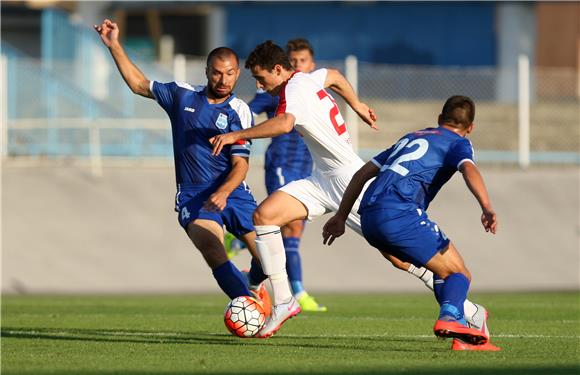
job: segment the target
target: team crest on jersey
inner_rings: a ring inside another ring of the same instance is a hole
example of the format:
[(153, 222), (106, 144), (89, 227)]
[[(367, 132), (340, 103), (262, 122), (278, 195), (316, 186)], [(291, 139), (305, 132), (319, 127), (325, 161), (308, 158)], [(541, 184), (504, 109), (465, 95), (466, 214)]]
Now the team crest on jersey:
[(228, 119), (226, 115), (222, 113), (220, 113), (215, 123), (216, 127), (221, 130), (225, 129), (228, 125)]

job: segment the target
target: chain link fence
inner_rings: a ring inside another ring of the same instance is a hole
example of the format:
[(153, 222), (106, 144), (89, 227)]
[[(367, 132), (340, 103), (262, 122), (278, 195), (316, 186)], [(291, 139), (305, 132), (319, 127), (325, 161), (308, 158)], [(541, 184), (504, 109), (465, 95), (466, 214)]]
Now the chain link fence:
[[(12, 55), (6, 59), (7, 123), (7, 156), (58, 156), (87, 157), (97, 153), (105, 157), (156, 158), (170, 158), (172, 154), (171, 132), (166, 113), (151, 100), (134, 95), (125, 85), (105, 48), (100, 46), (91, 53), (91, 59), (69, 60), (40, 61)], [(362, 125), (358, 126), (358, 143), (361, 156), (368, 158), (393, 143), (406, 132), (435, 125), (443, 103), (447, 97), (457, 94), (469, 95), (476, 103), (476, 128), (471, 137), (479, 161), (517, 162), (518, 134), (518, 116), (517, 97), (506, 99), (505, 90), (517, 93), (517, 88), (505, 84), (517, 84), (517, 71), (502, 71), (490, 68), (445, 68), (396, 66), (358, 63), (358, 95), (378, 113), (380, 131), (376, 132)], [(579, 163), (580, 111), (578, 72), (571, 69), (533, 68), (531, 74), (530, 148), (532, 163)], [(181, 68), (176, 63), (158, 64), (135, 60), (137, 64), (150, 79), (167, 82), (176, 78), (196, 84), (205, 84), (205, 59), (186, 60)], [(255, 83), (247, 69), (243, 69), (235, 93), (244, 100), (250, 100), (255, 92)], [(344, 72), (344, 61), (321, 61), (317, 66), (335, 68)], [(266, 141), (257, 141), (254, 154), (259, 155), (265, 148)]]

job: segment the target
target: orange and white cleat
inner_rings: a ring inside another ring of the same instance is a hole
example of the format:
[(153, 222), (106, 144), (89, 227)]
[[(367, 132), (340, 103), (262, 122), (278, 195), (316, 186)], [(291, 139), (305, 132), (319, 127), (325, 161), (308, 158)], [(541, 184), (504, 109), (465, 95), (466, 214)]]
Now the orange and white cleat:
[(301, 312), (301, 308), (299, 304), (293, 296), (289, 302), (280, 304), (273, 306), (271, 315), (267, 318), (264, 325), (257, 334), (256, 337), (261, 338), (266, 338), (270, 337), (279, 330), (284, 323), (289, 319), (297, 315)]
[(433, 329), (436, 336), (444, 338), (448, 338), (448, 337), (461, 339), (463, 341), (472, 344), (479, 345), (484, 344), (488, 341), (488, 337), (482, 331), (472, 328), (467, 327), (455, 320), (448, 321), (442, 320), (437, 320)]
[(270, 295), (265, 286), (264, 283), (261, 283), (256, 290), (250, 289), (250, 290), (253, 295), (261, 304), (264, 311), (266, 317), (269, 317), (271, 314), (272, 307)]
[(459, 339), (455, 338), (453, 340), (451, 349), (455, 351), (500, 351), (500, 348), (490, 343), (491, 342), (486, 342), (485, 344), (477, 345), (470, 344)]

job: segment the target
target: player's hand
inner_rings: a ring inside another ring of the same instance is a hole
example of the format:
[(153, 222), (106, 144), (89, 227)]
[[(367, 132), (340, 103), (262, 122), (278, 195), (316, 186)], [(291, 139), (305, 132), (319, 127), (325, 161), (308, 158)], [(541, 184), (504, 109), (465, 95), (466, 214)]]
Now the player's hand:
[(209, 139), (209, 141), (212, 145), (213, 148), (212, 153), (214, 155), (219, 155), (223, 148), (224, 147), (231, 144), (235, 143), (238, 139), (234, 134), (233, 132), (231, 133), (227, 133), (218, 135), (213, 137)]
[(94, 25), (94, 29), (98, 32), (103, 42), (106, 46), (110, 48), (114, 43), (118, 42), (119, 30), (118, 25), (110, 20), (106, 18), (101, 25)]
[(220, 212), (224, 210), (227, 204), (227, 199), (229, 194), (222, 192), (217, 191), (212, 194), (204, 204), (203, 208), (208, 211), (213, 212)]
[(370, 108), (364, 103), (359, 103), (354, 109), (360, 118), (366, 123), (374, 130), (378, 130), (378, 128), (376, 124), (377, 118), (375, 111), (371, 108)]
[(335, 239), (339, 237), (345, 233), (345, 220), (336, 215), (329, 219), (326, 223), (323, 228), (323, 244), (328, 244), (329, 246), (333, 243)]
[(481, 217), (481, 221), (483, 225), (486, 232), (491, 232), (492, 234), (496, 234), (497, 226), (497, 219), (496, 214), (494, 210), (490, 208), (487, 208), (483, 210)]

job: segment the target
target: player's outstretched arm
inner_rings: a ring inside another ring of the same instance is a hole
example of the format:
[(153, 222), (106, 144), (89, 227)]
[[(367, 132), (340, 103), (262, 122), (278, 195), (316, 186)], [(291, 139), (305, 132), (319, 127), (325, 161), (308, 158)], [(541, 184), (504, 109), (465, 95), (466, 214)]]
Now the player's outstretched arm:
[(149, 85), (149, 81), (139, 69), (129, 58), (119, 41), (119, 29), (117, 24), (106, 18), (101, 25), (94, 25), (94, 28), (100, 36), (101, 39), (104, 45), (108, 47), (118, 69), (122, 77), (132, 91), (136, 94), (153, 99), (153, 95), (150, 90)]
[(466, 162), (461, 165), (459, 169), (462, 174), (467, 186), (477, 200), (480, 205), (482, 210), (481, 221), (486, 231), (495, 234), (497, 229), (497, 215), (493, 209), (482, 177), (477, 167), (473, 164), (469, 162)]
[(234, 189), (238, 187), (246, 177), (249, 167), (249, 162), (248, 158), (239, 156), (232, 156), (232, 168), (230, 172), (227, 176), (224, 182), (208, 199), (204, 204), (204, 208), (209, 211), (218, 212), (222, 211), (227, 206), (227, 199)]
[(353, 110), (357, 113), (359, 117), (373, 129), (378, 130), (376, 123), (377, 118), (373, 109), (369, 108), (366, 104), (361, 102), (348, 81), (338, 70), (332, 69), (327, 69), (327, 75), (325, 83), (325, 87), (332, 90), (342, 97)]
[(371, 162), (367, 162), (364, 166), (355, 173), (346, 189), (341, 201), (339, 208), (335, 215), (327, 221), (323, 228), (323, 243), (326, 244), (331, 245), (336, 238), (341, 236), (345, 231), (345, 224), (349, 214), (353, 206), (367, 182), (378, 174), (379, 168)]
[(284, 113), (252, 127), (242, 130), (218, 135), (209, 139), (209, 141), (213, 147), (212, 155), (219, 155), (224, 146), (234, 143), (242, 139), (271, 138), (283, 134), (288, 133), (293, 129), (295, 121), (295, 116), (289, 113)]

